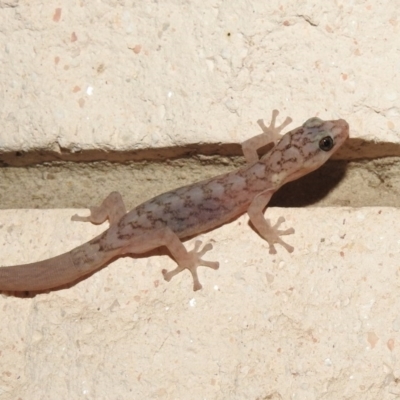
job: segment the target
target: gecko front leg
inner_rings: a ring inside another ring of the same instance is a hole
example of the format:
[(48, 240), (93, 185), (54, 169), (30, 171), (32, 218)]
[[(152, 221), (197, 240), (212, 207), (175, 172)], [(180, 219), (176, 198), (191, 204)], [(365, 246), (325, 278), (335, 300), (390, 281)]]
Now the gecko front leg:
[(90, 215), (86, 217), (80, 216), (76, 214), (71, 217), (71, 220), (76, 221), (90, 222), (94, 224), (101, 224), (108, 219), (110, 224), (111, 225), (119, 221), (126, 213), (126, 208), (123, 201), (122, 197), (120, 193), (116, 191), (109, 194), (100, 206), (94, 206), (89, 208), (90, 212)]
[(277, 127), (275, 126), (276, 122), (276, 119), (279, 114), (279, 110), (273, 110), (270, 125), (267, 127), (262, 119), (259, 119), (257, 122), (262, 129), (263, 133), (249, 139), (248, 139), (242, 143), (242, 150), (247, 163), (251, 164), (259, 160), (257, 150), (265, 146), (270, 143), (276, 144), (282, 137), (280, 132), (293, 121), (288, 116), (283, 123)]
[(270, 222), (264, 218), (263, 212), (275, 190), (267, 190), (256, 196), (251, 203), (247, 211), (251, 222), (257, 231), (269, 244), (269, 254), (277, 254), (274, 244), (278, 243), (284, 247), (289, 253), (293, 252), (294, 248), (282, 240), (279, 236), (292, 234), (296, 231), (292, 228), (285, 230), (278, 230), (279, 226), (285, 221), (284, 217), (279, 217), (277, 222), (275, 225), (271, 226)]

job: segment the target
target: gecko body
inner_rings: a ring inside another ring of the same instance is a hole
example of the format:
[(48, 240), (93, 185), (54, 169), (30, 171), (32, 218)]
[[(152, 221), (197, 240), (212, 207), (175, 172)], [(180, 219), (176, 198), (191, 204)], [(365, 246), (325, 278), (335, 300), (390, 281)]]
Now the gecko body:
[[(200, 251), (201, 241), (197, 240), (192, 251), (187, 251), (181, 240), (209, 230), (228, 222), (247, 211), (254, 228), (269, 243), (269, 253), (276, 254), (275, 243), (281, 244), (290, 253), (294, 248), (282, 240), (281, 236), (294, 233), (294, 229), (279, 230), (284, 218), (280, 217), (273, 227), (264, 217), (263, 212), (274, 192), (287, 182), (294, 180), (318, 168), (342, 145), (349, 135), (349, 125), (343, 120), (324, 121), (312, 117), (301, 126), (280, 137), (280, 132), (292, 121), (289, 117), (278, 127), (274, 127), (278, 111), (274, 110), (269, 128), (259, 121), (264, 133), (246, 141), (242, 145), (247, 164), (238, 170), (167, 192), (148, 200), (127, 213), (119, 192), (112, 192), (99, 207), (90, 207), (90, 217), (74, 215), (71, 220), (99, 223), (109, 220), (110, 227), (92, 240), (62, 255), (34, 263), (0, 268), (0, 290), (23, 291), (35, 291), (55, 288), (74, 281), (97, 270), (113, 258), (128, 254), (141, 254), (162, 246), (166, 246), (178, 265), (173, 271), (161, 271), (167, 281), (186, 268), (192, 273), (194, 291), (201, 288), (197, 273), (198, 265), (217, 269), (220, 263), (204, 260), (201, 257), (213, 247), (207, 243)], [(271, 150), (259, 159), (257, 149), (269, 143), (275, 144)]]

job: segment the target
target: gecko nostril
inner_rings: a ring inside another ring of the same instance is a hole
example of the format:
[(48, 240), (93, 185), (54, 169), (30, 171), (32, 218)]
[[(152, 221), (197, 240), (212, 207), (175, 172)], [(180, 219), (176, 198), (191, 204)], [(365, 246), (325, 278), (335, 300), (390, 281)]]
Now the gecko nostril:
[(328, 136), (322, 138), (319, 143), (319, 148), (324, 151), (329, 151), (333, 148), (334, 144), (332, 137)]

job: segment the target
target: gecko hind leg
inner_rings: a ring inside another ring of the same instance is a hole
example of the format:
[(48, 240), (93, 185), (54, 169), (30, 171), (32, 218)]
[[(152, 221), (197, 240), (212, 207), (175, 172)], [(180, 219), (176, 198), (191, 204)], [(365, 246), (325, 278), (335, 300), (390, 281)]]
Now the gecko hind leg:
[(166, 226), (166, 227), (147, 232), (143, 235), (136, 236), (121, 249), (120, 255), (127, 254), (138, 254), (147, 252), (160, 247), (164, 246), (168, 249), (170, 254), (177, 264), (175, 269), (168, 271), (165, 269), (161, 270), (165, 280), (170, 281), (176, 275), (186, 269), (190, 270), (193, 280), (193, 290), (196, 291), (202, 288), (197, 273), (197, 268), (201, 265), (215, 270), (219, 268), (219, 262), (203, 260), (202, 256), (213, 248), (212, 244), (208, 243), (201, 250), (202, 240), (196, 240), (192, 250), (188, 251), (176, 233)]
[(119, 221), (126, 213), (126, 208), (123, 201), (122, 197), (120, 193), (116, 191), (114, 191), (107, 196), (100, 206), (94, 206), (89, 208), (90, 212), (90, 215), (86, 217), (84, 216), (80, 216), (76, 214), (71, 217), (71, 220), (75, 221), (90, 222), (94, 224), (100, 224), (104, 222), (108, 219), (111, 225)]
[(165, 281), (170, 281), (173, 277), (181, 272), (185, 269), (189, 270), (192, 276), (193, 280), (193, 291), (201, 290), (202, 286), (198, 278), (197, 269), (199, 266), (203, 266), (208, 267), (215, 270), (219, 268), (219, 263), (210, 261), (203, 260), (201, 257), (213, 248), (212, 244), (209, 243), (204, 246), (202, 250), (198, 251), (203, 241), (197, 240), (196, 239), (194, 247), (191, 251), (187, 252), (185, 259), (176, 259), (178, 266), (174, 270), (168, 271), (164, 268), (162, 271)]

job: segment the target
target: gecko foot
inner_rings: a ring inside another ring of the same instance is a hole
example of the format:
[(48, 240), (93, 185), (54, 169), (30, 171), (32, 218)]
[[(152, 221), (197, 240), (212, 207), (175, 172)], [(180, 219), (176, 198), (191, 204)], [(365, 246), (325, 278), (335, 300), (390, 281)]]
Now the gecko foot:
[(198, 251), (202, 243), (200, 240), (196, 240), (193, 250), (187, 252), (186, 256), (184, 260), (175, 260), (178, 262), (178, 266), (174, 270), (168, 271), (164, 268), (162, 271), (165, 280), (169, 281), (176, 275), (185, 269), (187, 269), (191, 272), (193, 280), (193, 290), (196, 291), (202, 288), (202, 286), (198, 279), (197, 270), (198, 266), (203, 266), (211, 268), (215, 270), (219, 268), (219, 262), (206, 261), (201, 258), (205, 253), (209, 251), (214, 247), (209, 243), (204, 246), (202, 250)]
[(282, 217), (279, 217), (275, 225), (272, 226), (272, 234), (265, 238), (267, 241), (269, 245), (269, 253), (272, 254), (276, 254), (277, 252), (275, 247), (274, 244), (277, 243), (281, 245), (290, 253), (292, 253), (294, 249), (294, 247), (288, 244), (281, 239), (280, 236), (289, 235), (294, 233), (295, 232), (294, 228), (290, 228), (285, 230), (280, 230), (278, 229), (280, 225), (284, 222), (285, 222), (285, 218), (281, 216)]
[(270, 124), (267, 127), (262, 119), (257, 121), (263, 132), (263, 133), (246, 140), (242, 144), (242, 151), (247, 163), (251, 164), (258, 161), (259, 157), (258, 150), (270, 144), (276, 145), (280, 141), (282, 137), (281, 132), (284, 128), (292, 122), (292, 119), (288, 116), (282, 124), (276, 127), (276, 119), (279, 113), (278, 110), (273, 110)]
[(257, 122), (264, 134), (270, 135), (271, 141), (279, 141), (281, 138), (280, 132), (287, 126), (292, 122), (292, 118), (288, 117), (286, 117), (285, 121), (280, 125), (277, 127), (275, 126), (276, 122), (276, 119), (279, 114), (279, 111), (275, 109), (274, 111), (273, 109), (270, 125), (267, 127), (264, 122), (264, 120), (260, 119)]
[(89, 207), (90, 212), (90, 216), (80, 216), (76, 214), (71, 217), (72, 222), (73, 221), (90, 222), (94, 224), (100, 224), (104, 222), (108, 219), (111, 224), (118, 222), (126, 213), (126, 209), (120, 193), (114, 191), (107, 196), (100, 206)]

